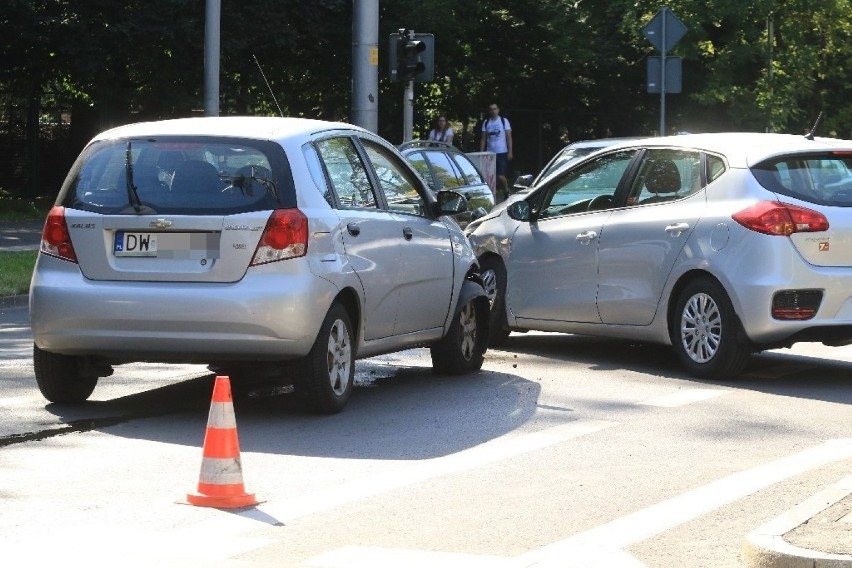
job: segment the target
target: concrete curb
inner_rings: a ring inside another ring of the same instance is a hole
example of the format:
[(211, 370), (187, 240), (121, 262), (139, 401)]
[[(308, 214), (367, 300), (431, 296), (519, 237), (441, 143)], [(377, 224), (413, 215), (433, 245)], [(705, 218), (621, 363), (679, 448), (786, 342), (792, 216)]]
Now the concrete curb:
[(747, 535), (742, 547), (742, 558), (744, 565), (750, 568), (852, 568), (852, 555), (832, 554), (801, 548), (790, 544), (783, 539), (783, 535), (791, 531), (852, 493), (852, 476), (849, 476), (758, 528)]
[(14, 295), (10, 296), (0, 296), (0, 309), (8, 309), (28, 306), (28, 295)]

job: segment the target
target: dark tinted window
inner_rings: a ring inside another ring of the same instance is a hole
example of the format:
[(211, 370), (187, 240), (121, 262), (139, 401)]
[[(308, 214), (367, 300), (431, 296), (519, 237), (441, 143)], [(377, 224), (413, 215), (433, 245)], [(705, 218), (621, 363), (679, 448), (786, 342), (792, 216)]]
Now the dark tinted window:
[(753, 173), (761, 185), (774, 192), (817, 204), (848, 207), (852, 205), (852, 156), (824, 153), (824, 154), (801, 156), (789, 156), (770, 160), (752, 168)]
[(94, 143), (81, 154), (63, 186), (61, 202), (69, 207), (108, 214), (136, 214), (134, 203), (144, 206), (146, 212), (177, 214), (227, 214), (295, 206), (295, 194), (288, 163), (279, 145), (267, 142), (215, 137), (169, 138), (112, 140)]

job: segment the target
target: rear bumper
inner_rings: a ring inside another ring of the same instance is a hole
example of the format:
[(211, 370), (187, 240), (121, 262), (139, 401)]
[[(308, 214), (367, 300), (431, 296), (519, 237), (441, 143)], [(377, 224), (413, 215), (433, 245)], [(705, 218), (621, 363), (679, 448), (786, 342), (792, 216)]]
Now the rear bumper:
[(236, 283), (131, 282), (91, 281), (84, 278), (75, 264), (49, 258), (40, 260), (51, 267), (36, 271), (30, 290), (30, 313), (34, 341), (39, 348), (55, 353), (101, 357), (113, 361), (153, 361), (199, 363), (239, 360), (277, 360), (297, 358), (308, 354), (337, 289), (331, 282), (313, 275), (305, 265), (283, 273), (263, 267), (250, 270), (243, 279)]

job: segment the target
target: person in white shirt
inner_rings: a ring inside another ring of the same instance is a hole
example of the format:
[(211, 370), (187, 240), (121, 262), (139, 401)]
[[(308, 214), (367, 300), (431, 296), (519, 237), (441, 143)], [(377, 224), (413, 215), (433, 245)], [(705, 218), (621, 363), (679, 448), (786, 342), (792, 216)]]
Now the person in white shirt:
[(508, 182), (507, 177), (509, 169), (509, 163), (513, 155), (513, 146), (511, 126), (508, 120), (500, 115), (499, 107), (495, 102), (488, 106), (489, 117), (483, 121), (480, 145), (480, 150), (494, 152), (496, 156), (497, 194), (497, 201), (503, 201), (508, 195)]
[(445, 116), (441, 115), (436, 119), (428, 136), (428, 140), (443, 142), (452, 145), (452, 142), (454, 134), (452, 127), (451, 128)]

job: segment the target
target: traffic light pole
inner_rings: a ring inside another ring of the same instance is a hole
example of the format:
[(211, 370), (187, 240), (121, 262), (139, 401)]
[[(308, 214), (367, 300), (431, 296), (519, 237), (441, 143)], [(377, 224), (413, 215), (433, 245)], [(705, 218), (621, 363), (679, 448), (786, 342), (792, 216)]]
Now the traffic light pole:
[(403, 142), (407, 142), (413, 140), (413, 114), (414, 92), (414, 81), (412, 80), (407, 81), (407, 82), (404, 94), (403, 106), (404, 112), (403, 119), (404, 125)]

